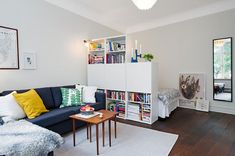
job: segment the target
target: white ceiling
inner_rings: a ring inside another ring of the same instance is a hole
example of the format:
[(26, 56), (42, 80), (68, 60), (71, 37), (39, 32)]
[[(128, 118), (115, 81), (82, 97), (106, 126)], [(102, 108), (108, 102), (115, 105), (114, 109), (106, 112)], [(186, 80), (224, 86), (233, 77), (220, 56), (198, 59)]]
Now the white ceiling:
[(55, 5), (63, 8), (101, 24), (123, 33), (130, 33), (134, 32), (141, 31), (152, 28), (186, 20), (203, 16), (235, 8), (235, 0), (159, 0), (151, 10), (143, 11), (137, 9), (131, 0), (44, 0)]

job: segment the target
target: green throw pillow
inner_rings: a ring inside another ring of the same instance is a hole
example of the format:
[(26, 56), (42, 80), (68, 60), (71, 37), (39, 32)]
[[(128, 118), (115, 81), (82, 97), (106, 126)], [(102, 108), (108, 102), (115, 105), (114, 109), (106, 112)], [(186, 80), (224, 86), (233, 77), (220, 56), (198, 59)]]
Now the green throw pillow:
[(62, 97), (62, 105), (61, 103), (60, 108), (71, 106), (76, 106), (83, 105), (82, 100), (82, 88), (81, 90), (68, 88), (59, 88), (61, 89)]

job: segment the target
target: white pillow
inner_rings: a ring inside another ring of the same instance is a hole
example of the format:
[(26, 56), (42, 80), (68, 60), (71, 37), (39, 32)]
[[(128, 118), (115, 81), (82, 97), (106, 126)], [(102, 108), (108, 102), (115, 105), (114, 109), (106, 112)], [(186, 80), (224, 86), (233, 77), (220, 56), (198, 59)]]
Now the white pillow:
[(96, 103), (95, 94), (97, 90), (97, 87), (93, 86), (76, 85), (76, 89), (78, 89), (82, 88), (83, 90), (83, 102), (86, 103)]
[(21, 119), (26, 117), (26, 115), (23, 110), (16, 101), (13, 95), (12, 96), (12, 93), (17, 93), (16, 92), (12, 92), (11, 94), (9, 94), (5, 96), (0, 97), (0, 116), (3, 117), (7, 117), (17, 120), (17, 119)]
[(79, 85), (77, 83), (75, 88), (79, 90), (84, 90), (82, 89), (87, 86), (83, 85)]

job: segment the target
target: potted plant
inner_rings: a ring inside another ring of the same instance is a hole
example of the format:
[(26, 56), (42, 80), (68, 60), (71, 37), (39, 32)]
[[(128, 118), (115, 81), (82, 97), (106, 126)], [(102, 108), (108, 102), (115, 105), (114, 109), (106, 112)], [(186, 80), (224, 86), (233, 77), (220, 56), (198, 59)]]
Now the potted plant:
[(154, 56), (153, 55), (149, 53), (145, 53), (144, 55), (143, 53), (143, 59), (144, 57), (145, 61), (147, 61), (151, 62), (154, 58)]

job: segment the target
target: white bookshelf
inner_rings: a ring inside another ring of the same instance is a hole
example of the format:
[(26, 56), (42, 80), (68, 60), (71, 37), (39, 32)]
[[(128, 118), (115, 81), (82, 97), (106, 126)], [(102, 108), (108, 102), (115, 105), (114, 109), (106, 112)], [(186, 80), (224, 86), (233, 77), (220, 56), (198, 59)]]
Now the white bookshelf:
[[(154, 122), (158, 119), (158, 109), (157, 102), (158, 82), (158, 64), (154, 62), (141, 62), (139, 63), (126, 63), (126, 82), (127, 100), (127, 104), (126, 108), (127, 108), (126, 112), (127, 112), (126, 118), (130, 120), (138, 121), (144, 123), (152, 124)], [(129, 111), (127, 106), (132, 105), (134, 104), (140, 107), (139, 112), (140, 116), (138, 120), (128, 115)], [(132, 93), (145, 97), (148, 97), (148, 100), (144, 100), (146, 98), (143, 98), (143, 100), (136, 98), (137, 99), (130, 99), (129, 95)], [(143, 113), (147, 114), (146, 110), (144, 109), (143, 105), (149, 107), (149, 119), (150, 120), (146, 121), (142, 118), (144, 117)]]
[[(104, 43), (104, 47), (98, 50), (96, 49), (88, 50), (88, 54), (95, 54), (100, 55), (104, 57), (104, 62), (99, 64), (88, 64), (88, 85), (96, 86), (100, 89), (103, 89), (106, 94), (106, 108), (109, 109), (114, 110), (115, 103), (117, 105), (116, 110), (117, 111), (119, 103), (121, 103), (121, 107), (125, 106), (125, 113), (121, 112), (122, 115), (118, 117), (125, 119), (139, 122), (148, 124), (152, 124), (154, 122), (158, 119), (157, 94), (158, 89), (157, 78), (158, 74), (157, 63), (149, 62), (131, 63), (127, 63), (126, 60), (126, 36), (118, 36), (92, 40), (92, 42), (99, 42)], [(134, 100), (130, 100), (127, 96), (131, 93), (137, 93), (150, 96), (150, 101), (146, 102)], [(117, 63), (109, 62), (107, 57), (111, 55), (124, 55), (124, 61)], [(109, 96), (107, 92), (112, 92), (111, 91), (125, 93), (125, 99), (114, 98)], [(110, 47), (107, 45), (112, 43), (109, 42), (116, 42), (121, 45), (125, 44), (122, 48), (118, 49), (110, 50)], [(131, 114), (130, 110), (128, 109), (130, 105), (134, 105), (141, 108), (135, 114)], [(143, 117), (144, 110), (145, 114), (149, 113), (149, 120), (144, 120)], [(150, 110), (148, 113), (144, 108), (143, 110), (143, 105), (148, 105)], [(109, 103), (111, 106), (110, 108)]]

